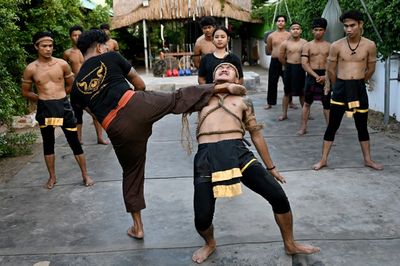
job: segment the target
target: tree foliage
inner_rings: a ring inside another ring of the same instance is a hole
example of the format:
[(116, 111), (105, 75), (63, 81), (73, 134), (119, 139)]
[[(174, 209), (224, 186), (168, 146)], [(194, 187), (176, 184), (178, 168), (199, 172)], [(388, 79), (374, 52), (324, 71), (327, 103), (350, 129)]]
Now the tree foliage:
[(21, 97), (20, 88), (20, 80), (24, 69), (26, 65), (37, 57), (37, 53), (32, 44), (32, 36), (39, 31), (51, 31), (55, 37), (55, 50), (53, 55), (60, 58), (65, 50), (70, 47), (69, 28), (77, 23), (85, 27), (83, 28), (99, 27), (100, 23), (109, 22), (109, 6), (102, 7), (98, 6), (92, 11), (85, 10), (81, 6), (80, 0), (0, 0), (0, 113), (0, 124), (9, 123), (12, 116), (23, 114), (27, 111), (27, 101)]
[[(347, 0), (338, 0), (342, 11), (353, 9), (358, 9), (364, 13), (365, 24), (364, 28), (365, 32), (364, 36), (376, 42), (380, 54), (385, 58), (395, 51), (400, 51), (400, 15), (399, 17), (400, 4), (400, 0), (365, 0), (368, 11), (382, 39), (381, 42), (375, 32), (371, 23), (362, 5), (361, 1)], [(301, 23), (303, 28), (303, 37), (309, 40), (312, 38), (310, 32), (310, 24), (313, 18), (320, 17), (328, 1), (326, 0), (286, 0), (288, 8), (292, 21), (297, 21)], [(264, 20), (267, 25), (272, 22), (276, 5), (263, 5), (267, 1), (259, 0), (252, 0), (253, 6), (253, 16)], [(282, 0), (277, 12), (288, 16), (285, 6)], [(272, 23), (271, 29), (275, 26)]]

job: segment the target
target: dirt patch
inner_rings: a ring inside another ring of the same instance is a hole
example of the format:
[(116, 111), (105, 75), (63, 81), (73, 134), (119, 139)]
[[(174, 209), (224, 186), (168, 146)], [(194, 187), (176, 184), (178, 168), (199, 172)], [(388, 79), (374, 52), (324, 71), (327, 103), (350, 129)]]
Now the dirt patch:
[(369, 110), (368, 122), (368, 126), (376, 130), (384, 132), (385, 135), (391, 138), (398, 140), (400, 140), (400, 122), (396, 121), (394, 118), (390, 117), (388, 125), (384, 125), (384, 117), (383, 113), (371, 110)]

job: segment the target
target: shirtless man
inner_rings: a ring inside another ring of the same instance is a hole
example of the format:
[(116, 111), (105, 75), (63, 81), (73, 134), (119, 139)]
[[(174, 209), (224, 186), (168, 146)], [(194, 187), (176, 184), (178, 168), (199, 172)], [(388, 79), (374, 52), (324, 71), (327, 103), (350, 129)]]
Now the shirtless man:
[(315, 40), (308, 42), (303, 46), (301, 60), (303, 69), (307, 72), (305, 88), (305, 96), (302, 114), (301, 126), (297, 134), (302, 135), (306, 134), (307, 130), (307, 123), (309, 118), (310, 108), (314, 100), (321, 100), (323, 107), (323, 111), (326, 122), (328, 124), (330, 104), (330, 92), (325, 92), (324, 90), (326, 78), (325, 79), (327, 58), (329, 54), (330, 43), (323, 39), (327, 25), (327, 20), (323, 18), (318, 18), (313, 20), (312, 25), (312, 32)]
[(196, 68), (199, 69), (200, 67), (201, 57), (206, 54), (213, 53), (216, 49), (216, 48), (213, 42), (213, 37), (212, 35), (214, 31), (216, 26), (216, 22), (214, 18), (210, 16), (205, 16), (200, 20), (200, 24), (203, 34), (198, 38), (197, 39), (195, 43), (194, 50), (193, 61)]
[(374, 42), (362, 36), (364, 22), (362, 13), (356, 10), (344, 12), (339, 19), (343, 23), (345, 32), (347, 36), (333, 43), (330, 48), (328, 60), (328, 76), (333, 88), (329, 121), (327, 128), (325, 132), (322, 153), (322, 159), (312, 167), (315, 171), (327, 166), (328, 157), (336, 132), (340, 125), (343, 116), (346, 111), (347, 117), (353, 117), (358, 133), (358, 137), (363, 155), (365, 166), (370, 167), (376, 170), (382, 170), (383, 166), (371, 160), (369, 135), (367, 126), (368, 116), (368, 96), (366, 90), (365, 82), (369, 80), (375, 71), (376, 59), (376, 46)]
[[(69, 101), (67, 95), (71, 90), (74, 76), (67, 62), (61, 59), (52, 57), (54, 39), (52, 33), (48, 32), (38, 32), (33, 37), (33, 44), (38, 53), (38, 58), (27, 66), (24, 71), (22, 79), (21, 91), (23, 96), (28, 99), (37, 103), (37, 110), (36, 119), (39, 123), (43, 141), (44, 155), (45, 162), (49, 173), (49, 178), (46, 185), (47, 189), (52, 189), (56, 183), (54, 146), (55, 142), (55, 138), (54, 131), (56, 126), (61, 126), (67, 140), (73, 152), (82, 174), (83, 181), (86, 186), (90, 186), (94, 184), (93, 180), (87, 173), (85, 157), (77, 135), (76, 126), (76, 120)], [(37, 95), (32, 89), (33, 82), (37, 90)]]
[[(282, 65), (279, 60), (279, 48), (283, 41), (287, 40), (290, 36), (290, 33), (286, 31), (285, 27), (286, 23), (286, 17), (283, 15), (278, 15), (275, 20), (276, 24), (276, 31), (269, 33), (266, 39), (266, 53), (271, 56), (271, 60), (268, 72), (268, 84), (267, 99), (267, 103), (264, 107), (264, 109), (268, 109), (272, 108), (272, 105), (276, 105), (277, 101), (277, 93), (279, 77), (283, 78), (283, 70)], [(291, 108), (296, 108), (293, 104)]]
[[(70, 27), (69, 31), (72, 47), (66, 50), (63, 55), (63, 59), (67, 61), (70, 65), (73, 73), (75, 75), (79, 72), (80, 68), (83, 63), (83, 55), (77, 47), (77, 42), (79, 37), (83, 31), (82, 27), (78, 25)], [(80, 112), (79, 109), (74, 108), (75, 116), (77, 120), (77, 131), (79, 140), (81, 144), (83, 143), (82, 138), (83, 113)], [(103, 131), (101, 126), (99, 122), (93, 117), (93, 123), (96, 131), (97, 139), (97, 143), (106, 145), (109, 143), (103, 139)]]
[(301, 38), (301, 32), (302, 34), (301, 25), (297, 22), (293, 22), (290, 26), (290, 38), (286, 40), (280, 45), (279, 52), (279, 60), (284, 67), (284, 96), (282, 100), (282, 109), (283, 113), (278, 119), (278, 121), (282, 121), (287, 119), (287, 113), (290, 99), (290, 96), (299, 96), (301, 106), (303, 106), (304, 100), (305, 71), (303, 69), (301, 63), (301, 55), (303, 46), (307, 41)]
[[(298, 243), (294, 241), (292, 216), (289, 202), (282, 187), (277, 181), (285, 183), (285, 179), (278, 171), (272, 160), (266, 143), (263, 136), (263, 126), (257, 123), (252, 101), (243, 97), (226, 94), (218, 94), (211, 98), (207, 105), (200, 112), (197, 130), (198, 150), (194, 160), (194, 201), (195, 223), (196, 230), (205, 241), (205, 245), (194, 252), (192, 258), (193, 262), (202, 263), (216, 250), (216, 242), (214, 235), (212, 222), (215, 208), (216, 198), (221, 197), (231, 197), (241, 194), (241, 186), (240, 182), (266, 199), (271, 205), (284, 242), (285, 251), (288, 255), (301, 254), (311, 254), (319, 251), (319, 248)], [(238, 82), (238, 72), (234, 65), (224, 62), (219, 65), (214, 73), (215, 83)], [(249, 131), (252, 140), (266, 168), (256, 159), (253, 153), (249, 151), (244, 142), (245, 129)]]
[(119, 46), (118, 42), (114, 39), (111, 38), (111, 35), (110, 28), (109, 24), (105, 23), (104, 23), (100, 25), (100, 29), (104, 31), (107, 35), (109, 38), (108, 43), (107, 41), (108, 51), (119, 51)]

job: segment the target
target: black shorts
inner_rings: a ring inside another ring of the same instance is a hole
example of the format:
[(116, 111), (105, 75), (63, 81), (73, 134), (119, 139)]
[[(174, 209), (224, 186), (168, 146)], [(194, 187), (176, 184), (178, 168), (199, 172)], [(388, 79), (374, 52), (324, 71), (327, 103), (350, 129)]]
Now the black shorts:
[[(315, 78), (311, 75), (307, 74), (306, 76), (305, 87), (305, 103), (312, 105), (310, 104), (312, 104), (314, 100), (321, 101), (324, 109), (329, 110), (330, 108), (330, 91), (326, 96), (324, 93), (324, 85), (317, 83)], [(325, 70), (321, 69), (317, 69), (312, 71), (316, 72), (319, 76), (325, 76)]]
[(284, 89), (285, 95), (298, 96), (303, 96), (304, 94), (305, 76), (305, 72), (303, 69), (301, 64), (292, 64), (288, 63), (285, 65), (284, 78)]

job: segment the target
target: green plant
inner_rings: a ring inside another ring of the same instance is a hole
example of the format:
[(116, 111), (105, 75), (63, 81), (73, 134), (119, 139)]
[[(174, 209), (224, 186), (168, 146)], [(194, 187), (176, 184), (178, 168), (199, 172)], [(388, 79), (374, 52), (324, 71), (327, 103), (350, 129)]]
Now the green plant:
[(32, 146), (35, 142), (38, 137), (36, 133), (32, 131), (32, 132), (21, 133), (13, 132), (9, 132), (0, 134), (0, 158), (5, 157), (11, 157), (31, 154), (32, 150)]

